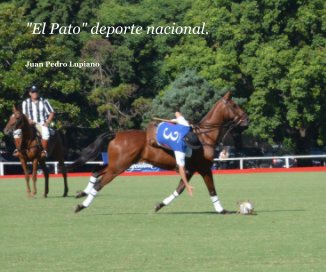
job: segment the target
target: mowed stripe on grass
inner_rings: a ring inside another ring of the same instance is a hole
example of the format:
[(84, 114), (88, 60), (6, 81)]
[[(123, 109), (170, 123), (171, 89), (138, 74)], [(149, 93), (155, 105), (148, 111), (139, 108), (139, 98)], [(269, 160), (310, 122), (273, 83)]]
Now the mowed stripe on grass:
[(207, 189), (199, 176), (193, 177), (194, 196), (190, 197), (185, 193), (169, 206), (164, 208), (157, 214), (153, 213), (154, 205), (173, 192), (179, 179), (173, 176), (119, 177), (100, 192), (91, 207), (78, 214), (73, 213), (74, 206), (83, 200), (74, 199), (73, 195), (76, 190), (84, 188), (88, 178), (71, 178), (69, 183), (70, 187), (70, 197), (62, 199), (63, 187), (61, 178), (51, 178), (49, 199), (42, 199), (43, 179), (38, 180), (39, 193), (35, 199), (28, 199), (25, 195), (25, 185), (23, 179), (0, 179), (0, 235), (1, 239), (0, 254), (0, 271), (324, 271), (326, 264), (325, 234), (326, 230), (326, 206), (325, 199), (326, 185), (325, 172), (316, 173), (286, 173), (231, 175), (215, 175), (215, 184), (225, 209), (237, 210), (236, 201), (249, 199), (255, 204), (257, 216), (229, 215), (216, 215), (207, 193)]

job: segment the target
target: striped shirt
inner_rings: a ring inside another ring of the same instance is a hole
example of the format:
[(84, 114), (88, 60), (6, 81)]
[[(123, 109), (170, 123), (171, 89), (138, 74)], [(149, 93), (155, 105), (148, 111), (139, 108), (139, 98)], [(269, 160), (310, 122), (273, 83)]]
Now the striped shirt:
[(40, 97), (39, 99), (34, 102), (33, 102), (31, 98), (24, 100), (22, 105), (23, 113), (28, 116), (28, 118), (32, 120), (37, 123), (44, 124), (47, 120), (50, 113), (54, 112), (54, 111), (49, 102), (49, 101)]

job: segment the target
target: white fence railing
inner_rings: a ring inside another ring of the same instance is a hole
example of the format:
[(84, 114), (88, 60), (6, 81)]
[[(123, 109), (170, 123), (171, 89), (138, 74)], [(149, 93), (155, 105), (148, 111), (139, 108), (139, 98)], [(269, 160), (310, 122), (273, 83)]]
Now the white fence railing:
[[(287, 155), (285, 156), (281, 156), (259, 157), (246, 157), (230, 158), (221, 160), (219, 159), (214, 159), (214, 162), (216, 162), (239, 161), (239, 169), (244, 169), (244, 162), (247, 161), (260, 161), (258, 160), (265, 161), (271, 161), (276, 159), (280, 159), (285, 160), (284, 168), (289, 168), (291, 164), (290, 165), (291, 160), (298, 159), (307, 159), (326, 158), (326, 155)], [(4, 176), (5, 172), (5, 166), (10, 165), (20, 165), (20, 162), (0, 162), (0, 176)], [(58, 162), (49, 161), (46, 165), (53, 165), (54, 169), (54, 173), (57, 174), (58, 172)], [(103, 161), (92, 161), (90, 162), (85, 163), (88, 164), (95, 164), (99, 165), (103, 164)], [(70, 164), (73, 162), (71, 161), (66, 161), (65, 164)], [(325, 166), (325, 160), (323, 165)]]
[[(326, 155), (287, 155), (285, 156), (278, 156), (250, 157), (246, 157), (230, 158), (221, 160), (219, 159), (214, 159), (215, 162), (235, 161), (239, 161), (239, 167), (240, 169), (244, 169), (244, 161), (257, 161), (261, 160), (262, 161), (271, 161), (277, 159), (285, 160), (285, 164), (284, 165), (285, 168), (289, 168), (291, 164), (290, 163), (291, 160), (302, 159), (309, 159), (322, 158), (326, 158)], [(324, 161), (324, 165), (325, 167), (325, 163)]]
[[(18, 162), (0, 162), (0, 176), (4, 176), (5, 173), (4, 169), (6, 165), (19, 165), (22, 163)], [(58, 174), (58, 162), (50, 161), (46, 162), (47, 165), (53, 165), (54, 169), (54, 173), (57, 174)], [(91, 162), (87, 162), (86, 164), (103, 165), (103, 161), (89, 161)], [(68, 164), (74, 163), (71, 161), (65, 161), (66, 166)], [(28, 164), (31, 164), (31, 162), (28, 162)]]

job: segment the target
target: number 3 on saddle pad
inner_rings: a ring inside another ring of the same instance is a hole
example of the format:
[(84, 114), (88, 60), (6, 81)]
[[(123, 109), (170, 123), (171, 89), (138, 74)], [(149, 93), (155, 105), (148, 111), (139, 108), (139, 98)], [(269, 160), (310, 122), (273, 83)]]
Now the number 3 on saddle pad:
[(177, 124), (173, 124), (165, 122), (159, 124), (157, 131), (156, 137), (159, 144), (165, 147), (173, 150), (176, 151), (186, 152), (187, 147), (184, 141), (183, 140), (184, 136), (191, 130), (191, 127)]

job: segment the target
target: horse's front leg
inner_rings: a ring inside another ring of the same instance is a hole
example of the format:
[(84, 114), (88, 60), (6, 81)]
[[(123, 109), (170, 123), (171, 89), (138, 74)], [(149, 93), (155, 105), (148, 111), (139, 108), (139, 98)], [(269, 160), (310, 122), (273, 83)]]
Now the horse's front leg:
[(37, 186), (36, 188), (37, 176), (38, 160), (36, 159), (35, 158), (32, 162), (32, 176), (33, 186), (33, 190), (31, 194), (33, 196), (35, 196), (37, 193)]
[(23, 170), (25, 178), (26, 188), (27, 196), (29, 197), (33, 196), (31, 194), (30, 181), (29, 183), (30, 179), (30, 177), (29, 176), (27, 163), (25, 159), (21, 158), (20, 159), (20, 160)]
[[(162, 208), (165, 206), (169, 205), (172, 202), (184, 191), (185, 187), (184, 183), (181, 178), (175, 191), (169, 196), (165, 198), (162, 202), (158, 203), (155, 207), (155, 212), (157, 212)], [(187, 180), (190, 181), (190, 180), (193, 175), (193, 173), (191, 173), (187, 172)]]
[(228, 212), (223, 208), (216, 192), (216, 191), (213, 179), (212, 171), (209, 169), (210, 170), (203, 171), (199, 171), (199, 172), (203, 178), (207, 188), (212, 202), (214, 207), (215, 211), (220, 214), (224, 214)]

